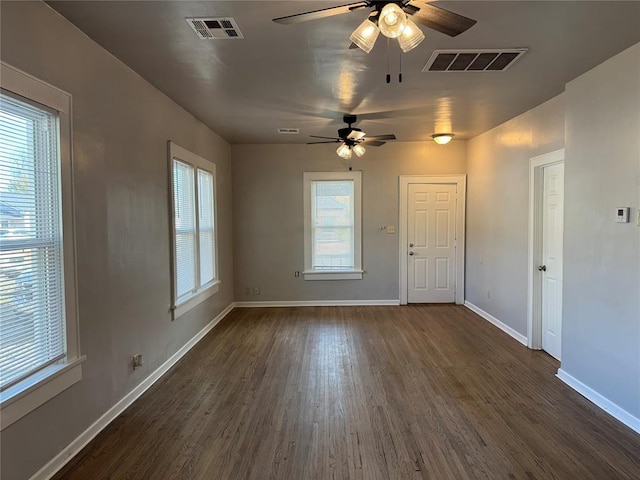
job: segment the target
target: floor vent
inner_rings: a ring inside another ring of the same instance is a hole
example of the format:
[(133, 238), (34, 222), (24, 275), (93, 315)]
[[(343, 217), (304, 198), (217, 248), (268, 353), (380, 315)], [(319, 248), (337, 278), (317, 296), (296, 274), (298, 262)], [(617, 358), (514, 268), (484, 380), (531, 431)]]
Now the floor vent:
[(297, 128), (278, 128), (277, 130), (279, 134), (299, 134), (299, 129)]
[(209, 40), (234, 39), (242, 39), (244, 38), (234, 18), (228, 17), (224, 17), (222, 18), (186, 18), (187, 22), (196, 33), (200, 39)]
[(495, 49), (473, 50), (438, 50), (434, 51), (422, 70), (424, 72), (472, 72), (503, 71), (507, 69), (529, 49), (524, 48), (517, 48), (513, 49)]

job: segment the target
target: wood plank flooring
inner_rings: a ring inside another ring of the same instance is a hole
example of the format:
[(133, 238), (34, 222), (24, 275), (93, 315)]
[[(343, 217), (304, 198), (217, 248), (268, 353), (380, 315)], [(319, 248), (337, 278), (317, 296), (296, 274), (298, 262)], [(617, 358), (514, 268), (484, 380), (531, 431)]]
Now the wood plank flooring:
[(457, 480), (472, 479), (541, 479), (579, 480), (640, 479), (640, 436), (607, 415), (554, 377), (559, 363), (543, 352), (530, 351), (464, 307), (449, 304), (399, 307), (328, 307), (236, 309), (157, 383), (100, 434), (57, 475), (57, 479), (117, 479), (306, 480), (353, 479), (366, 480), (411, 479)]

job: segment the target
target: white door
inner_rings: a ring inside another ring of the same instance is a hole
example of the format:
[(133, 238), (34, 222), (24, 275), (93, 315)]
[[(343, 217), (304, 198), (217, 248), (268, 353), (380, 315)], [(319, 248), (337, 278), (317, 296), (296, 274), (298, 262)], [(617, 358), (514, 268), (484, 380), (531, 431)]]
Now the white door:
[(408, 303), (444, 303), (455, 302), (455, 234), (456, 184), (410, 184), (408, 188), (407, 235), (408, 244), (407, 269)]
[(541, 301), (542, 333), (542, 348), (551, 355), (560, 360), (561, 356), (562, 297), (563, 269), (563, 221), (564, 199), (564, 164), (562, 163), (544, 167), (542, 233), (542, 264), (538, 268), (542, 278)]

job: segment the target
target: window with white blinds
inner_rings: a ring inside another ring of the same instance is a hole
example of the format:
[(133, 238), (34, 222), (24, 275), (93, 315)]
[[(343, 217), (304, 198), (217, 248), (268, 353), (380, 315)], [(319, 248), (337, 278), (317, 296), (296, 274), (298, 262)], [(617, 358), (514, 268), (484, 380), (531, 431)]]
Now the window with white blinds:
[(59, 173), (57, 114), (47, 109), (13, 97), (3, 92), (0, 103), (0, 382), (0, 390), (5, 390), (35, 372), (65, 358), (65, 322), (60, 180)]
[(1, 425), (3, 429), (81, 379), (81, 373), (76, 306), (71, 163), (71, 96), (4, 63), (0, 62), (0, 354), (0, 405), (3, 412)]
[(215, 164), (208, 161), (170, 142), (170, 164), (172, 189), (174, 268), (174, 297), (173, 302), (174, 316), (177, 317), (216, 292), (219, 284), (217, 273), (216, 211), (215, 198)]
[(305, 280), (362, 279), (361, 252), (361, 172), (348, 172), (308, 172), (304, 173), (305, 231), (305, 265), (304, 276)]

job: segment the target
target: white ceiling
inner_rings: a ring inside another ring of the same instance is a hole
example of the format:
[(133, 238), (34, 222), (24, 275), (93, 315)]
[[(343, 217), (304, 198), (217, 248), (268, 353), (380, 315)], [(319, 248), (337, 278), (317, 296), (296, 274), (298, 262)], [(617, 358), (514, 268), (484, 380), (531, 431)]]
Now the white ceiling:
[[(345, 1), (233, 1), (54, 1), (49, 4), (113, 54), (231, 143), (304, 143), (311, 140), (308, 135), (335, 136), (345, 112), (359, 115), (358, 126), (371, 135), (395, 133), (400, 141), (427, 140), (434, 131), (451, 129), (461, 140), (471, 138), (563, 92), (565, 83), (640, 40), (640, 1), (492, 1), (439, 1), (436, 5), (477, 20), (477, 25), (455, 38), (421, 27), (427, 39), (411, 52), (402, 55), (403, 83), (397, 81), (401, 50), (392, 40), (389, 59), (392, 82), (387, 85), (387, 41), (381, 35), (371, 54), (348, 49), (350, 33), (369, 13), (362, 11), (291, 25), (272, 23), (272, 18), (349, 3)], [(504, 72), (424, 73), (420, 72), (434, 49), (514, 48), (527, 47), (530, 51)], [(185, 17), (234, 17), (245, 38), (241, 40), (200, 40), (186, 22)], [(277, 127), (300, 127), (300, 135), (278, 135)]]

